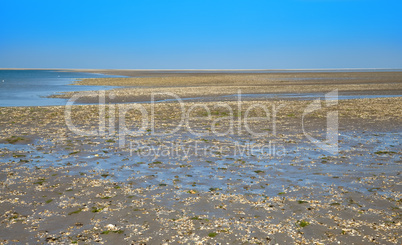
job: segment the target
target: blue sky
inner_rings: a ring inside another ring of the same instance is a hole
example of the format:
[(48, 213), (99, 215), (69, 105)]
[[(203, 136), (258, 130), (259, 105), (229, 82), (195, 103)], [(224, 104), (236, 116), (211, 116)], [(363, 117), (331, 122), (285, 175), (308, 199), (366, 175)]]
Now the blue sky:
[(338, 0), (222, 1), (218, 0), (156, 1), (74, 1), (38, 1), (0, 0), (0, 67), (11, 68), (100, 68), (123, 69), (299, 69), (322, 68), (402, 68), (402, 1)]

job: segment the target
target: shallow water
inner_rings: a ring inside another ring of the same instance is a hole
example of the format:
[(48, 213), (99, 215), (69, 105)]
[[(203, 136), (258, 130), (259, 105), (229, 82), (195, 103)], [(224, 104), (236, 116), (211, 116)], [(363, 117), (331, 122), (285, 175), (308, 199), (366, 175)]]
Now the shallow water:
[[(400, 132), (375, 133), (371, 132), (341, 132), (339, 136), (340, 144), (339, 154), (334, 156), (330, 155), (316, 147), (307, 140), (297, 140), (293, 143), (287, 143), (287, 140), (278, 140), (277, 145), (283, 145), (287, 153), (281, 156), (256, 154), (230, 155), (202, 155), (158, 157), (144, 155), (126, 148), (117, 148), (117, 143), (100, 142), (90, 146), (85, 140), (81, 141), (79, 148), (67, 149), (58, 146), (56, 142), (52, 143), (42, 140), (36, 141), (34, 145), (20, 145), (0, 144), (0, 153), (5, 155), (2, 161), (9, 162), (27, 161), (25, 166), (34, 167), (49, 167), (56, 166), (65, 167), (69, 174), (92, 174), (117, 181), (130, 182), (142, 187), (149, 187), (162, 185), (173, 186), (185, 189), (192, 189), (203, 192), (218, 188), (224, 192), (232, 190), (253, 195), (277, 196), (279, 192), (290, 193), (302, 187), (325, 190), (331, 186), (337, 186), (346, 190), (364, 193), (374, 192), (385, 197), (394, 197), (395, 192), (378, 188), (384, 183), (377, 183), (375, 176), (385, 175), (392, 176), (401, 171), (401, 157)], [(164, 139), (163, 144), (176, 143), (181, 138), (186, 139), (185, 135)], [(187, 144), (182, 142), (183, 147), (191, 147), (191, 140)], [(395, 190), (394, 183), (389, 183), (390, 190)], [(208, 143), (200, 141), (200, 145), (209, 145), (214, 143)], [(218, 144), (233, 144), (233, 142), (226, 141)], [(381, 150), (391, 154), (381, 154)], [(238, 143), (243, 140), (234, 138)]]
[(108, 90), (117, 87), (107, 86), (93, 86), (71, 85), (74, 81), (84, 78), (115, 77), (122, 77), (120, 76), (74, 72), (67, 72), (48, 70), (0, 70), (0, 107), (23, 106), (48, 106), (65, 105), (67, 101), (66, 99), (49, 98), (46, 97), (62, 92), (100, 90)]

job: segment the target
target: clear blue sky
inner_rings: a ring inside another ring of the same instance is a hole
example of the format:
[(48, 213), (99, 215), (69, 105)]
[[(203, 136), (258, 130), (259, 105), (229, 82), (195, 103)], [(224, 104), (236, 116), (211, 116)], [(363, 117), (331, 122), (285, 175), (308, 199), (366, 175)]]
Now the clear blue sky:
[(0, 67), (35, 68), (100, 68), (135, 69), (297, 69), (320, 68), (402, 68), (402, 4), (400, 0), (308, 0), (222, 1), (218, 0), (154, 1), (96, 1), (74, 0), (48, 1), (0, 0)]

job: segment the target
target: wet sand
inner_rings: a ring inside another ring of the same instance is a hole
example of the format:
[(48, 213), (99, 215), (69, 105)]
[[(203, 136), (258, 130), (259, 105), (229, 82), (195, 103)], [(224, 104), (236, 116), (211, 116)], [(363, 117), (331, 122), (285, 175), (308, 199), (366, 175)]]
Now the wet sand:
[[(215, 101), (185, 102), (185, 110), (198, 103), (210, 108), (212, 117), (206, 117), (203, 109), (194, 110), (191, 115), (195, 117), (189, 124), (193, 132), (210, 132), (213, 123), (217, 132), (225, 133), (230, 126), (229, 116), (236, 122), (245, 115), (247, 109), (258, 103), (270, 109), (278, 108), (275, 128), (271, 121), (250, 120), (249, 125), (253, 132), (268, 133), (263, 136), (251, 135), (244, 126), (239, 128), (235, 125), (232, 133), (222, 136), (212, 135), (196, 136), (183, 127), (175, 133), (164, 137), (154, 135), (149, 127), (139, 136), (127, 136), (124, 147), (119, 147), (119, 118), (113, 123), (115, 131), (107, 129), (105, 136), (79, 136), (69, 130), (65, 121), (65, 106), (0, 108), (0, 211), (0, 243), (45, 243), (64, 244), (68, 243), (143, 244), (342, 244), (401, 244), (401, 153), (402, 97), (368, 99), (340, 100), (337, 105), (306, 115), (304, 129), (317, 139), (325, 139), (327, 113), (337, 110), (339, 117), (339, 155), (330, 155), (306, 139), (301, 123), (303, 112), (313, 100), (245, 100), (240, 111), (236, 101), (225, 101), (233, 110), (232, 116), (227, 108), (214, 108)], [(174, 131), (181, 118), (180, 106), (176, 103), (157, 103), (155, 107), (155, 133)], [(92, 105), (77, 105), (72, 108), (72, 122), (81, 129), (99, 129), (99, 107)], [(140, 114), (130, 110), (125, 117), (128, 128), (138, 130)], [(116, 115), (128, 105), (107, 105), (106, 112), (108, 127), (112, 110)], [(245, 151), (240, 155), (239, 148), (249, 145), (257, 147), (263, 145), (272, 152)], [(400, 93), (388, 86), (390, 80), (384, 79), (376, 89)], [(266, 115), (260, 110), (252, 110), (249, 116), (260, 117)], [(147, 111), (151, 111), (151, 104), (142, 104)], [(161, 150), (157, 152), (148, 152), (151, 148)], [(400, 87), (397, 78), (392, 84)], [(355, 86), (369, 86), (364, 83)]]

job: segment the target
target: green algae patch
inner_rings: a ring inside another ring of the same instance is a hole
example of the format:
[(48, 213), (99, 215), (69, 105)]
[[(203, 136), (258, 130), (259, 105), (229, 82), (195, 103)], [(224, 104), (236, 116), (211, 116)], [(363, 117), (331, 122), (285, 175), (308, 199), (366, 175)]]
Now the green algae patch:
[(213, 232), (209, 233), (208, 236), (212, 238), (217, 236), (217, 233)]

